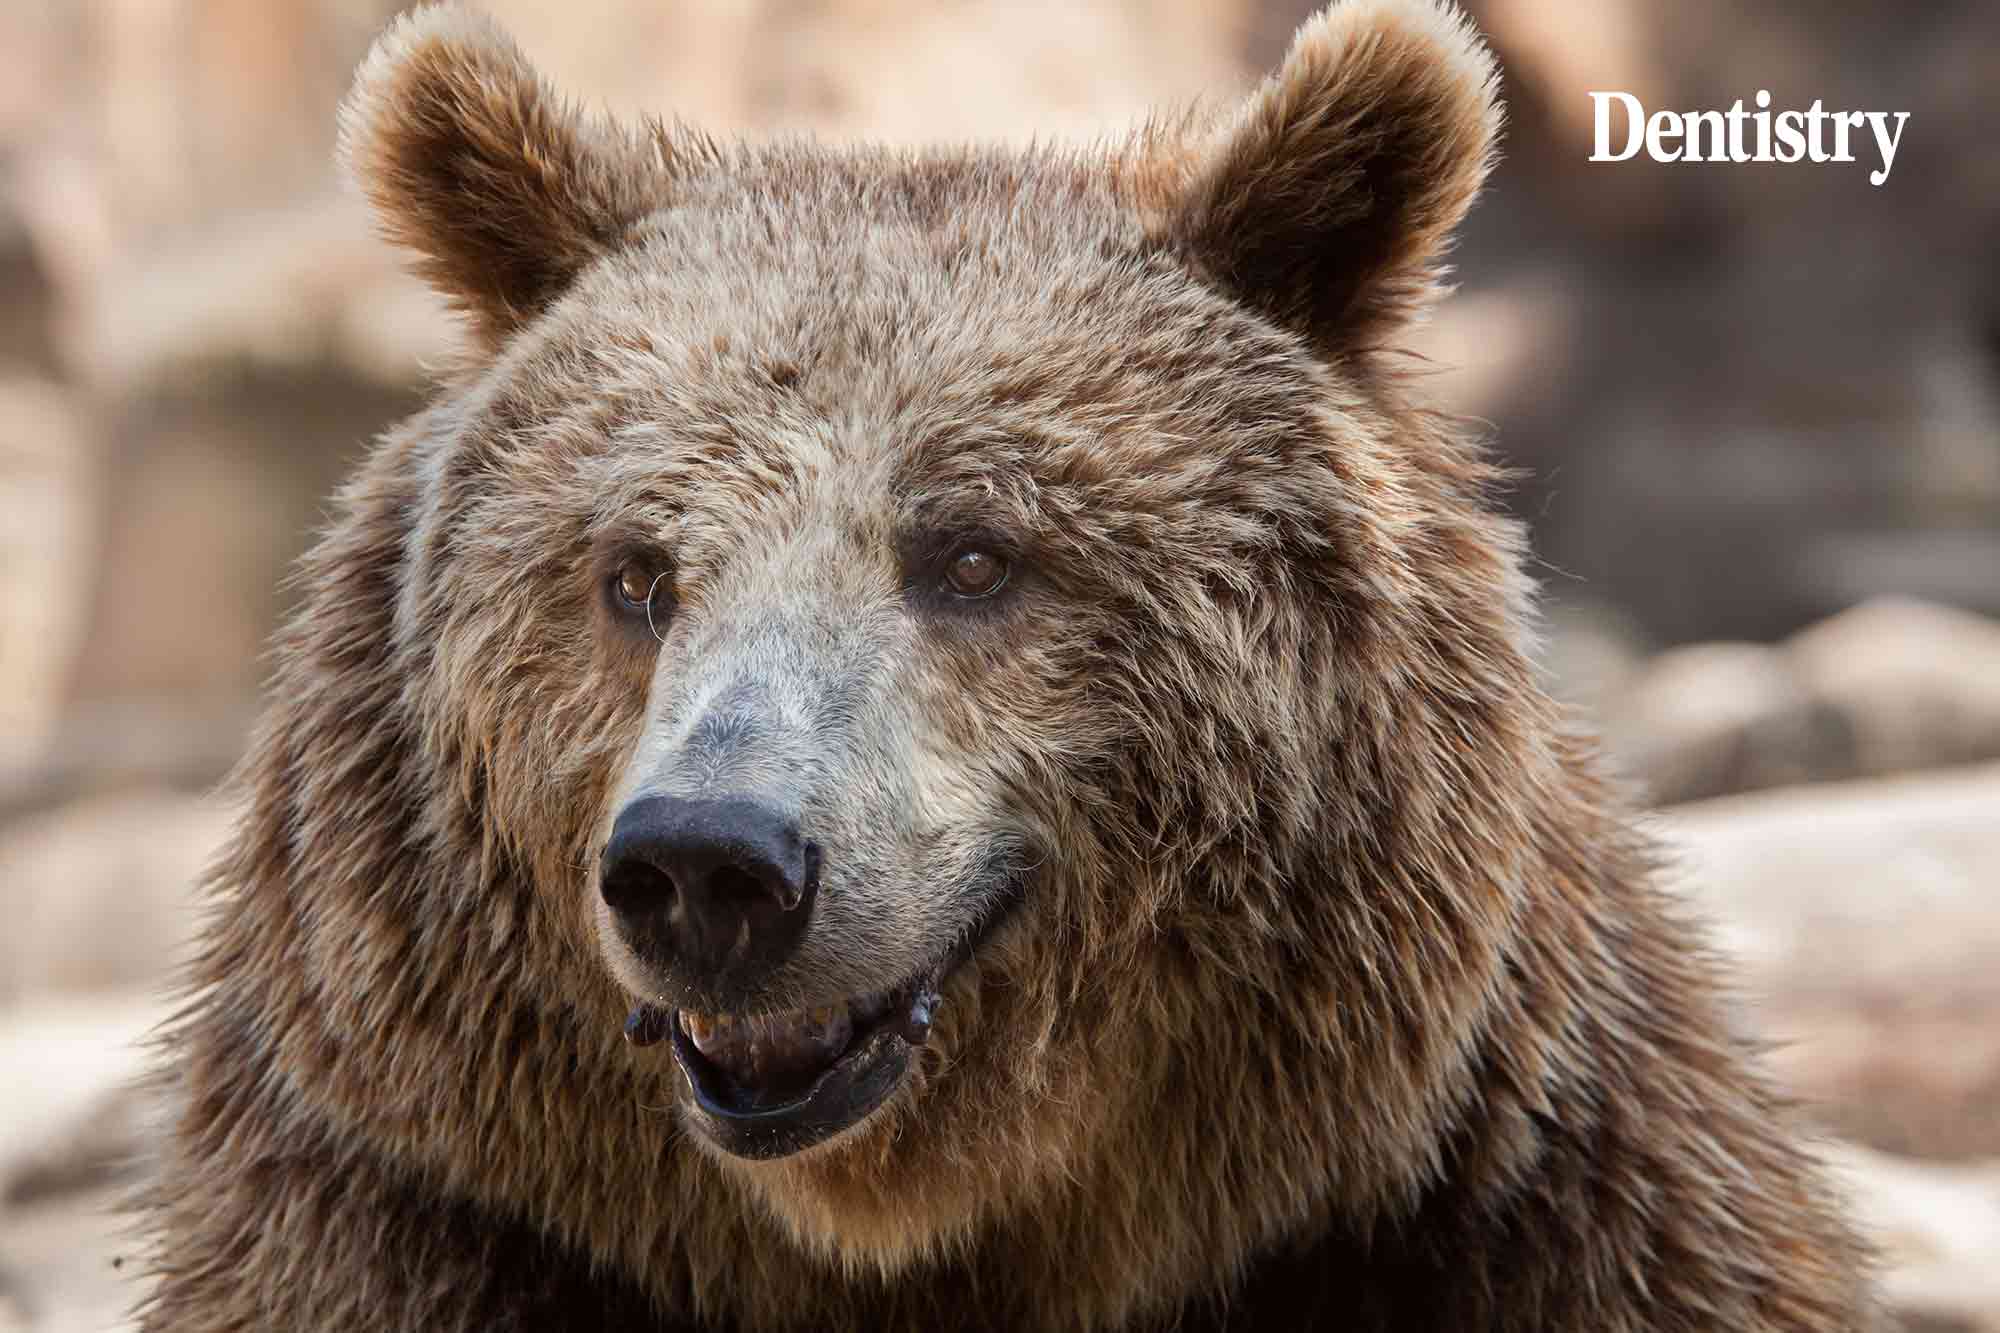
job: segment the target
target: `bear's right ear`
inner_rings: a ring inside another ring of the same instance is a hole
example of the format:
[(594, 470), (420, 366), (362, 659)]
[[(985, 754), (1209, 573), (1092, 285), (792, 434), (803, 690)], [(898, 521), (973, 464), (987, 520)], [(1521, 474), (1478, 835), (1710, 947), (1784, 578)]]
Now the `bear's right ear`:
[(549, 305), (587, 265), (613, 248), (628, 226), (666, 203), (675, 155), (662, 130), (643, 137), (581, 114), (548, 89), (504, 32), (484, 17), (446, 4), (422, 8), (400, 18), (377, 40), (340, 112), (340, 155), (344, 166), (365, 192), (392, 240), (418, 253), (423, 276), (467, 313), (488, 351)]

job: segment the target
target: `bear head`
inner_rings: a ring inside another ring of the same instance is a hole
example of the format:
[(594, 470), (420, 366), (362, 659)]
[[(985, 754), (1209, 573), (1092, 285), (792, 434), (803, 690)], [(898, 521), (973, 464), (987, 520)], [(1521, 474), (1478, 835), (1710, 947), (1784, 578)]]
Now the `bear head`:
[(1306, 25), (1280, 69), (1234, 108), (1166, 117), (1110, 145), (918, 150), (720, 143), (682, 125), (610, 123), (561, 100), (489, 22), (453, 7), (419, 9), (381, 39), (343, 112), (343, 155), (389, 232), (468, 318), (471, 354), (399, 446), (419, 484), (405, 510), (394, 625), (410, 668), (398, 687), (451, 800), (429, 823), (463, 855), (504, 860), (533, 885), (516, 948), (540, 950), (536, 988), (658, 1046), (623, 1056), (675, 1069), (675, 1113), (708, 1158), (809, 1242), (890, 1265), (986, 1225), (1015, 1225), (1084, 1177), (1102, 1197), (1145, 1194), (1117, 1137), (1155, 1135), (1178, 1180), (1272, 1233), (1325, 1201), (1405, 1194), (1434, 1164), (1512, 925), (1530, 816), (1516, 796), (1550, 760), (1522, 643), (1527, 593), (1516, 530), (1485, 503), (1494, 472), (1453, 427), (1412, 404), (1396, 337), (1437, 291), (1440, 256), (1486, 174), (1500, 124), (1491, 62), (1457, 12), (1429, 0), (1349, 0)]

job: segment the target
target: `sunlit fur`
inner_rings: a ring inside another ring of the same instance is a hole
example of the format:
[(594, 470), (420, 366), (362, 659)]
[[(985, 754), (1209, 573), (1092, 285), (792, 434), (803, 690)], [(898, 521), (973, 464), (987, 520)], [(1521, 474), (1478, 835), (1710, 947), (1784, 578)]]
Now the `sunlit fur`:
[[(1456, 12), (1424, 0), (1349, 0), (1306, 25), (1283, 68), (1238, 108), (1166, 118), (1108, 146), (924, 151), (712, 143), (680, 127), (610, 127), (561, 104), (484, 19), (428, 8), (392, 27), (364, 68), (342, 119), (345, 157), (392, 233), (472, 318), (476, 351), (425, 410), (377, 443), (298, 575), (301, 607), (277, 643), (269, 709), (237, 782), (246, 813), (212, 879), (209, 930), (160, 1064), (179, 1119), (152, 1198), (154, 1330), (628, 1328), (849, 1329), (1215, 1327), (1254, 1308), (1271, 1254), (1303, 1253), (1349, 1329), (1840, 1330), (1869, 1324), (1864, 1265), (1782, 1105), (1725, 1021), (1712, 965), (1581, 743), (1532, 681), (1521, 532), (1491, 506), (1496, 473), (1460, 427), (1422, 411), (1392, 348), (1435, 290), (1439, 256), (1481, 182), (1499, 130), (1491, 63)], [(729, 681), (793, 724), (759, 781), (798, 781), (827, 844), (826, 921), (773, 996), (792, 1003), (890, 984), (980, 917), (977, 858), (1010, 839), (1028, 870), (1023, 901), (952, 981), (916, 1077), (877, 1116), (827, 1146), (766, 1164), (722, 1158), (682, 1130), (672, 1057), (620, 1043), (633, 963), (599, 935), (595, 858), (619, 802), (670, 765), (679, 725)], [(909, 544), (968, 535), (1008, 545), (1014, 573), (989, 605), (936, 604), (912, 577)], [(635, 542), (672, 560), (675, 603), (657, 638), (606, 613), (603, 562)]]

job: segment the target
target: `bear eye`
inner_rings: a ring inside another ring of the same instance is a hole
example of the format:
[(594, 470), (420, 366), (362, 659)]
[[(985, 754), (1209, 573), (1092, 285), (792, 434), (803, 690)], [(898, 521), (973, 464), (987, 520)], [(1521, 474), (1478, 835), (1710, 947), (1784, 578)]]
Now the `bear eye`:
[(950, 559), (945, 569), (945, 581), (952, 593), (962, 598), (977, 599), (992, 596), (1005, 584), (1009, 568), (1002, 559), (983, 550), (969, 549), (959, 552)]
[(649, 616), (655, 591), (662, 578), (661, 572), (648, 563), (637, 558), (624, 560), (612, 574), (609, 584), (610, 597), (616, 609), (627, 616), (641, 618)]

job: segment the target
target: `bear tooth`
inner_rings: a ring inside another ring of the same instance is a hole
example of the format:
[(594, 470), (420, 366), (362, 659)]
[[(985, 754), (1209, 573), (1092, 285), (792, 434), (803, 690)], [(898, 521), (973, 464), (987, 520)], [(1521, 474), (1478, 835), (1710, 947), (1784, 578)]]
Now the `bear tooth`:
[(682, 1027), (698, 1043), (707, 1041), (712, 1034), (712, 1022), (704, 1015), (689, 1011), (682, 1011)]

